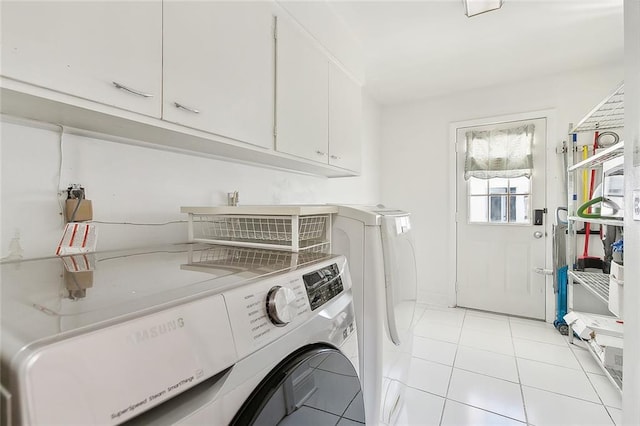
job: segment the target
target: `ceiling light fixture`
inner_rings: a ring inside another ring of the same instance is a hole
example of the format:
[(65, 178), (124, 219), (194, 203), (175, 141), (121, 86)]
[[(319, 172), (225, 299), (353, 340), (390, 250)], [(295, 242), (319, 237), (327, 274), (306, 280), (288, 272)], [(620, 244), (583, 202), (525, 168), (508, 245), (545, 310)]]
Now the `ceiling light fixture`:
[(465, 13), (467, 17), (471, 17), (476, 15), (498, 9), (502, 6), (503, 0), (462, 0), (465, 8)]

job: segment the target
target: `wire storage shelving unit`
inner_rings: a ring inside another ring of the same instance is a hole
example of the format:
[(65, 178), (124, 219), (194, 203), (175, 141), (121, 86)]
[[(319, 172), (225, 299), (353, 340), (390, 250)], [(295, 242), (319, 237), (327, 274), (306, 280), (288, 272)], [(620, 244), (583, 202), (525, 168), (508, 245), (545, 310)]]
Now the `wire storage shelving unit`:
[[(594, 332), (586, 340), (585, 345), (604, 373), (621, 393), (623, 380), (621, 368), (612, 368), (609, 354), (614, 353), (616, 357), (622, 358), (621, 348), (624, 334), (622, 321), (616, 316), (604, 316), (587, 312), (573, 311), (573, 285), (581, 286), (607, 306), (610, 295), (610, 275), (604, 273), (577, 270), (577, 224), (586, 223), (623, 227), (623, 218), (585, 218), (577, 215), (578, 173), (587, 170), (600, 170), (605, 162), (624, 155), (624, 142), (622, 141), (595, 154), (587, 159), (568, 166), (567, 170), (568, 202), (567, 257), (569, 261), (568, 282), (568, 310), (576, 314), (580, 321)], [(624, 128), (624, 84), (620, 84), (612, 94), (605, 99), (576, 125), (571, 129), (571, 133)], [(570, 326), (569, 336), (573, 339), (574, 326)], [(607, 353), (612, 347), (616, 352)]]

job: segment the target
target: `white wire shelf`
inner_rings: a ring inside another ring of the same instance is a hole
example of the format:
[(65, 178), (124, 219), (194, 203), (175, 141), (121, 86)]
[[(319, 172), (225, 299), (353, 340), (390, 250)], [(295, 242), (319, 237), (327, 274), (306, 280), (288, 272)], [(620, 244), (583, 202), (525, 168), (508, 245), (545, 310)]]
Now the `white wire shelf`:
[(299, 218), (299, 226), (295, 227), (295, 223), (289, 216), (279, 217), (257, 216), (233, 216), (211, 215), (194, 215), (194, 224), (201, 233), (201, 238), (215, 240), (232, 240), (251, 242), (264, 242), (269, 241), (273, 244), (280, 242), (290, 242), (296, 238), (301, 242), (320, 238), (324, 233), (327, 216), (311, 216)]
[(588, 218), (584, 218), (577, 216), (569, 216), (567, 219), (576, 222), (585, 222), (599, 224), (617, 226), (624, 226), (624, 218), (614, 219), (604, 219)]
[(621, 141), (616, 144), (610, 147), (595, 154), (589, 158), (578, 163), (568, 168), (568, 171), (572, 171), (580, 169), (591, 169), (596, 168), (600, 166), (606, 161), (613, 159), (620, 156), (624, 154), (624, 141)]
[(624, 83), (622, 83), (614, 92), (599, 104), (580, 121), (569, 133), (576, 133), (580, 132), (600, 130), (620, 128), (624, 127)]
[(208, 244), (216, 244), (241, 247), (250, 248), (254, 248), (271, 250), (298, 251), (308, 251), (328, 253), (330, 252), (330, 244), (328, 241), (314, 240), (307, 240), (299, 242), (297, 250), (293, 249), (291, 244), (277, 244), (271, 241), (255, 239), (227, 239), (199, 238), (196, 237), (191, 241)]
[(569, 271), (569, 275), (573, 278), (574, 282), (578, 283), (584, 287), (595, 296), (605, 303), (608, 303), (609, 297), (609, 276), (608, 274), (593, 272)]

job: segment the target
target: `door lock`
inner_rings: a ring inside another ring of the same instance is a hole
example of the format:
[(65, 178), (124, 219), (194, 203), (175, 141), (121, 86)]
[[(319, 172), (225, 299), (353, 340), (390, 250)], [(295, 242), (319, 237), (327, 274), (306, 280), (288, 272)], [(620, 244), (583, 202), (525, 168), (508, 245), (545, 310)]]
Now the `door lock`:
[(543, 237), (543, 233), (540, 231), (535, 231), (533, 234), (534, 238), (539, 239)]
[(544, 223), (544, 215), (547, 211), (546, 207), (545, 209), (535, 209), (534, 212), (534, 221), (533, 225), (538, 226), (542, 226)]

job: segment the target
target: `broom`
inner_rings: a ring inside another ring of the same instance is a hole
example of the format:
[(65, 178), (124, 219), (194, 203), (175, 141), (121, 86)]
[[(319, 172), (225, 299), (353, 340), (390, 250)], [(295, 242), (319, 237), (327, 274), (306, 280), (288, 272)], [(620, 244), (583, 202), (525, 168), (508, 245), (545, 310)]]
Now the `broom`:
[[(582, 256), (579, 257), (577, 261), (577, 270), (584, 270), (587, 268), (602, 269), (603, 265), (603, 261), (601, 258), (593, 256), (589, 256), (590, 222), (585, 222), (585, 233), (584, 248)], [(591, 199), (593, 195), (595, 184), (595, 169), (591, 169), (591, 181), (590, 179), (588, 198), (587, 198), (585, 190), (584, 193), (585, 202)], [(598, 143), (599, 132), (595, 130), (594, 137), (593, 153), (595, 153)], [(583, 176), (584, 182), (584, 189), (586, 190), (586, 170)], [(584, 154), (586, 157), (586, 148)]]

